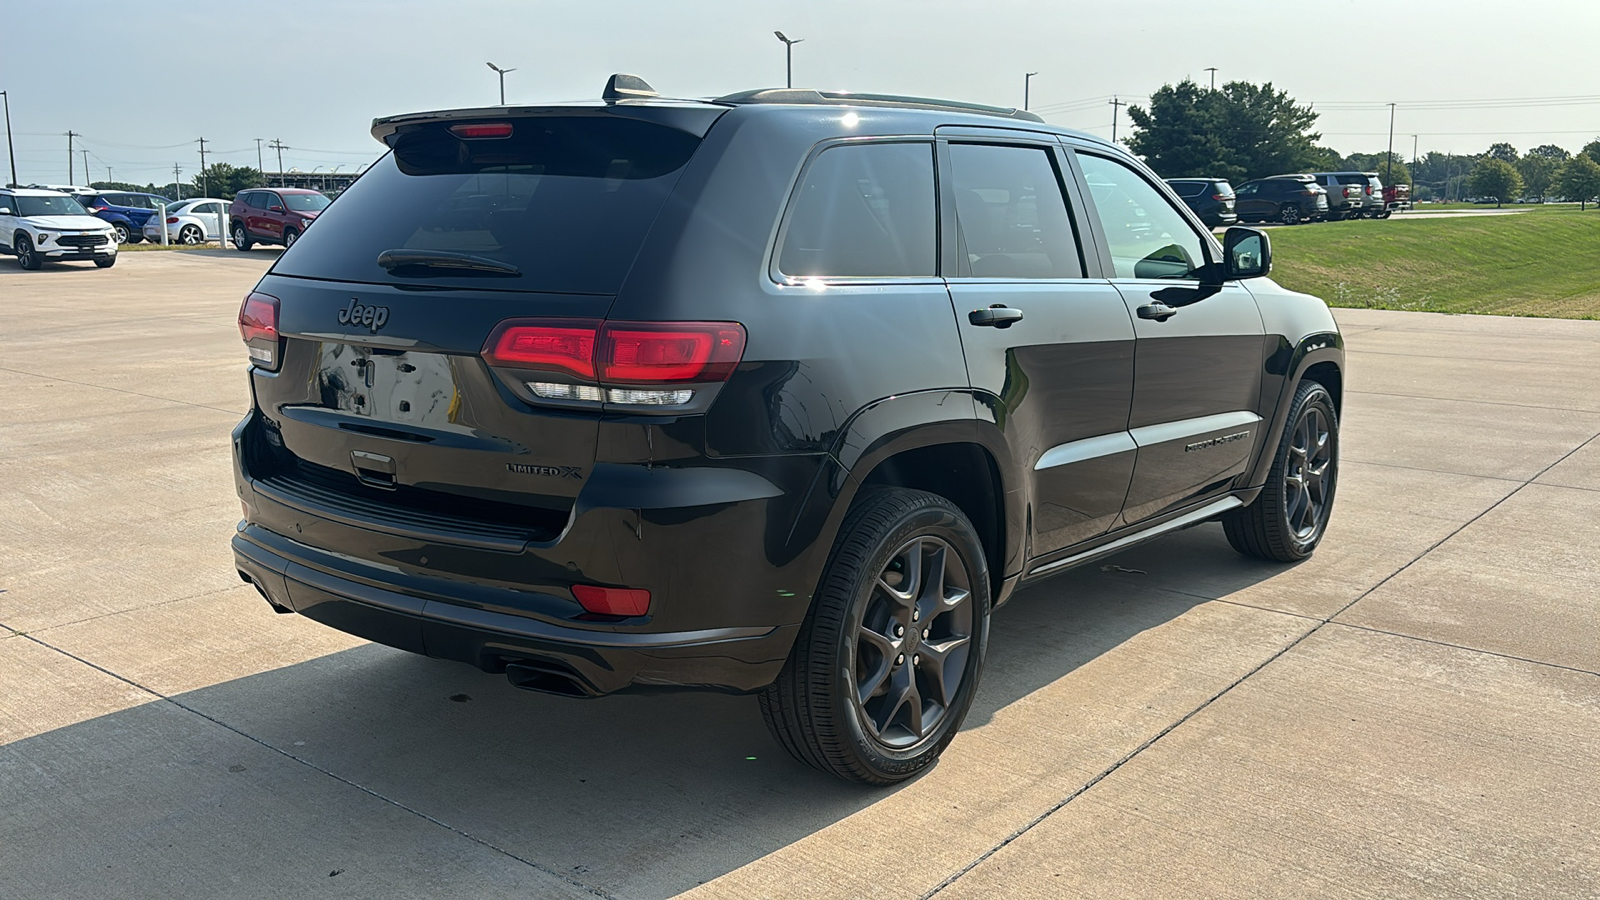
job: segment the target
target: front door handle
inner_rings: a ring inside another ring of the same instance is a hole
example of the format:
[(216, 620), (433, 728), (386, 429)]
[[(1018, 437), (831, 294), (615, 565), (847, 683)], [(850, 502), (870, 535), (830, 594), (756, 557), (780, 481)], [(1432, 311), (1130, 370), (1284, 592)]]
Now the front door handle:
[(1152, 301), (1149, 305), (1138, 307), (1137, 314), (1141, 319), (1154, 320), (1160, 322), (1172, 317), (1176, 314), (1178, 310), (1160, 301)]
[(1021, 310), (1008, 307), (1003, 304), (993, 304), (989, 307), (969, 311), (969, 321), (975, 326), (990, 326), (1005, 329), (1015, 322), (1022, 320), (1024, 316)]

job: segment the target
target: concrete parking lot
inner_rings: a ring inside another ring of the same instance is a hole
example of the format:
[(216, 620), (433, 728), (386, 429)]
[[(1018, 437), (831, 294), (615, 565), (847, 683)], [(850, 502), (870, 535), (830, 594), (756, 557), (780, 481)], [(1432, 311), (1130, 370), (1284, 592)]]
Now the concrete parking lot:
[(502, 678), (365, 643), (269, 607), (235, 576), (228, 541), (240, 511), (230, 481), (227, 434), (248, 405), (236, 307), (275, 254), (207, 251), (128, 253), (113, 270), (58, 266), (31, 274), (0, 258), (0, 897), (500, 896), (654, 898), (674, 897), (1575, 897), (1600, 895), (1600, 358), (1600, 323), (1338, 310), (1351, 349), (1342, 481), (1329, 535), (1312, 561), (1285, 568), (1234, 555), (1216, 525), (1188, 530), (1026, 591), (997, 613), (985, 681), (964, 731), (931, 773), (891, 791), (851, 787), (792, 762), (766, 735), (753, 698), (712, 695), (619, 696), (585, 703), (513, 690)]

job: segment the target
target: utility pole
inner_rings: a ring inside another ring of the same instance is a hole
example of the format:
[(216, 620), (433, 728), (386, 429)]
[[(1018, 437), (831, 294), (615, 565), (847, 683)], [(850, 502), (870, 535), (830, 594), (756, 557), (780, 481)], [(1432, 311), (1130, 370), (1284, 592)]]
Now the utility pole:
[(258, 173), (262, 174), (264, 181), (264, 166), (262, 156), (262, 149), (263, 139), (257, 138), (253, 140), (257, 143), (258, 156)]
[(1029, 110), (1030, 94), (1030, 83), (1031, 77), (1037, 76), (1038, 72), (1029, 72), (1025, 74), (1025, 83), (1024, 102), (1023, 111)]
[(1396, 104), (1392, 102), (1388, 104), (1391, 109), (1391, 117), (1390, 121), (1388, 149), (1386, 159), (1386, 171), (1385, 182), (1392, 185), (1393, 151), (1393, 143), (1394, 121)]
[(83, 161), (83, 166), (85, 173), (85, 187), (92, 187), (92, 178), (90, 174), (88, 159), (89, 151), (85, 149), (80, 150)]
[(283, 187), (283, 172), (282, 151), (285, 149), (293, 149), (282, 143), (280, 139), (275, 138), (267, 145), (277, 151), (279, 181), (280, 181), (279, 187)]
[(7, 135), (8, 153), (10, 162), (11, 182), (12, 186), (16, 186), (17, 178), (14, 151), (9, 113), (9, 97), (6, 91), (0, 91), (0, 97), (4, 102), (5, 119)]
[(1216, 72), (1219, 70), (1215, 67), (1208, 67), (1204, 70), (1210, 72), (1210, 89), (1215, 92), (1215, 82)]
[(801, 42), (805, 39), (789, 39), (780, 31), (775, 31), (774, 34), (786, 47), (786, 87), (792, 88), (792, 49), (793, 45)]
[(1112, 142), (1116, 144), (1117, 138), (1117, 127), (1121, 105), (1123, 105), (1118, 97), (1114, 95), (1114, 99), (1109, 103), (1114, 107), (1113, 118), (1113, 123)]
[(107, 182), (109, 183), (114, 182), (113, 171), (113, 167), (109, 165), (106, 166), (107, 174)]
[(209, 193), (206, 173), (205, 154), (205, 145), (208, 141), (202, 137), (198, 139), (200, 160), (200, 182), (201, 196), (205, 196)]
[(70, 130), (66, 134), (68, 141), (69, 175), (68, 184), (72, 185), (75, 179), (74, 170), (73, 145), (72, 147), (73, 137), (80, 136)]
[(177, 199), (182, 201), (181, 169), (179, 163), (175, 162), (173, 168), (174, 184), (175, 190), (178, 195)]
[[(1412, 165), (1414, 169), (1418, 162), (1418, 154), (1417, 150), (1418, 142), (1418, 135), (1412, 135), (1414, 144), (1413, 151)], [(1415, 177), (1415, 172), (1413, 172), (1413, 177)]]

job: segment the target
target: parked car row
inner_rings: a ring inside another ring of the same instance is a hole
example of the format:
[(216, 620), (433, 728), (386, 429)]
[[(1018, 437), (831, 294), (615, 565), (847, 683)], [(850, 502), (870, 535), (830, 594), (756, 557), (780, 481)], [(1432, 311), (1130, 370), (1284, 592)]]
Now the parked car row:
[(1283, 224), (1363, 218), (1386, 219), (1397, 209), (1410, 209), (1409, 186), (1399, 185), (1386, 188), (1376, 172), (1323, 172), (1319, 173), (1271, 176), (1247, 182), (1235, 191), (1225, 178), (1179, 178), (1166, 180), (1204, 223), (1216, 227), (1225, 227), (1240, 222), (1279, 222)]
[(318, 191), (303, 189), (255, 189), (243, 191), (233, 200), (205, 197), (176, 201), (157, 194), (122, 191), (99, 191), (76, 186), (32, 185), (26, 188), (8, 188), (0, 192), (0, 251), (10, 252), (24, 269), (38, 269), (44, 261), (91, 260), (104, 269), (114, 264), (118, 245), (143, 241), (160, 242), (165, 228), (168, 243), (191, 245), (225, 240), (244, 252), (257, 243), (291, 246), (331, 200)]

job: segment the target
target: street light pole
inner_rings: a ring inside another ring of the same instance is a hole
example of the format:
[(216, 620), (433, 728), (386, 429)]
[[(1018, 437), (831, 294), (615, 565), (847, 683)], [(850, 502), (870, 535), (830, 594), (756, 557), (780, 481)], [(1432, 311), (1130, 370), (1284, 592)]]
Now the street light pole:
[(0, 90), (0, 97), (4, 102), (5, 119), (7, 135), (8, 155), (10, 161), (11, 183), (13, 187), (17, 185), (17, 178), (14, 151), (9, 113), (9, 98), (7, 92)]
[(1038, 72), (1029, 72), (1025, 74), (1025, 82), (1024, 103), (1023, 110), (1026, 111), (1029, 109), (1030, 97), (1030, 83), (1031, 77), (1037, 76)]
[(1387, 155), (1386, 160), (1386, 171), (1385, 182), (1392, 184), (1394, 119), (1396, 104), (1392, 102), (1388, 104), (1391, 109), (1391, 117), (1389, 131), (1389, 138)]
[(257, 138), (253, 140), (257, 143), (258, 154), (258, 174), (262, 174), (263, 180), (264, 183), (264, 165), (262, 155), (262, 149), (263, 139)]
[(85, 187), (92, 187), (92, 179), (90, 173), (88, 159), (89, 151), (86, 149), (80, 149), (83, 160), (83, 166), (85, 174)]
[(503, 68), (491, 62), (485, 64), (499, 75), (500, 97), (500, 105), (505, 107), (504, 75), (510, 72), (516, 71), (516, 67), (510, 68)]
[(774, 34), (786, 47), (786, 87), (792, 88), (792, 49), (793, 45), (801, 42), (805, 39), (790, 39), (786, 37), (782, 31), (775, 31)]

